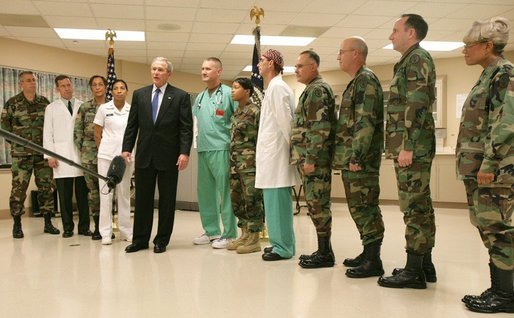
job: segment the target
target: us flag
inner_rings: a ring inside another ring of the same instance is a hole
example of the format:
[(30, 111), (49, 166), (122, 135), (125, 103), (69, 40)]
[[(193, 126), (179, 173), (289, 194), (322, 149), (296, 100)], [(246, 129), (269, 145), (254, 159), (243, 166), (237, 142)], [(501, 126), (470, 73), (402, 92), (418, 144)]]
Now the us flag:
[(264, 95), (263, 90), (263, 80), (258, 68), (258, 64), (260, 59), (260, 28), (258, 25), (253, 31), (255, 41), (252, 58), (252, 64), (251, 81), (254, 86), (254, 92), (250, 99), (253, 103), (259, 106), (261, 105), (262, 99)]
[(112, 100), (112, 90), (114, 81), (116, 80), (115, 65), (114, 51), (111, 47), (108, 52), (107, 67), (107, 86), (106, 101), (108, 101)]

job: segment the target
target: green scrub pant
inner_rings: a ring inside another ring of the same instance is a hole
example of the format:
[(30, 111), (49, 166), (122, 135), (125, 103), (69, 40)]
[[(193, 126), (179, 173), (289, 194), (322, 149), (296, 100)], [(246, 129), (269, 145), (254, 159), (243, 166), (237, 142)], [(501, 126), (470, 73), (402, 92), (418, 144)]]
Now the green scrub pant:
[[(218, 151), (198, 152), (198, 168), (197, 191), (198, 201), (202, 226), (205, 232), (209, 236), (213, 236), (220, 235), (225, 238), (236, 238), (237, 234), (236, 218), (233, 214), (230, 195), (229, 168), (229, 150), (222, 150)], [(221, 233), (219, 214), (221, 213), (221, 220), (223, 224), (223, 233)]]
[(292, 258), (295, 254), (295, 237), (293, 227), (292, 187), (285, 187), (283, 188), (263, 189), (264, 204), (265, 210), (265, 218), (269, 236), (269, 240), (272, 246), (273, 252), (278, 254), (282, 257), (287, 258)]

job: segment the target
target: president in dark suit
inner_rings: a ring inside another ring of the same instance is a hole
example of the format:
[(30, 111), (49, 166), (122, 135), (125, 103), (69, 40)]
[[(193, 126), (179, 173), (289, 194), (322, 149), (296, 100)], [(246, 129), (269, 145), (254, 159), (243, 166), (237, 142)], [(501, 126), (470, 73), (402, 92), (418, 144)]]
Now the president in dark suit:
[(171, 237), (174, 221), (178, 173), (187, 167), (192, 140), (192, 116), (190, 98), (188, 93), (173, 86), (168, 83), (172, 73), (172, 63), (165, 58), (159, 56), (153, 60), (151, 67), (152, 85), (134, 91), (130, 112), (123, 142), (122, 153), (126, 160), (131, 160), (131, 154), (137, 139), (137, 149), (135, 159), (135, 185), (136, 193), (133, 236), (133, 243), (126, 247), (126, 253), (136, 252), (143, 249), (147, 249), (152, 229), (155, 185), (158, 184), (159, 193), (158, 220), (158, 227), (157, 234), (153, 240), (155, 253), (161, 253), (165, 251)]

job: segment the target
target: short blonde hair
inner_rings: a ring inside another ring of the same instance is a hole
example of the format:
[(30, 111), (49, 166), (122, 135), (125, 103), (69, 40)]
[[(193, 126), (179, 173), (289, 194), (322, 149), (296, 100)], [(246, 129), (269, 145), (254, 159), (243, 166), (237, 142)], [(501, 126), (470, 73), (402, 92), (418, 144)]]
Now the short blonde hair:
[(504, 48), (508, 42), (509, 37), (510, 25), (509, 21), (505, 18), (501, 17), (494, 17), (489, 20), (481, 21), (475, 21), (471, 28), (463, 39), (463, 42), (467, 44), (475, 42), (490, 41), (493, 43), (493, 48), (495, 53), (499, 54), (503, 53)]

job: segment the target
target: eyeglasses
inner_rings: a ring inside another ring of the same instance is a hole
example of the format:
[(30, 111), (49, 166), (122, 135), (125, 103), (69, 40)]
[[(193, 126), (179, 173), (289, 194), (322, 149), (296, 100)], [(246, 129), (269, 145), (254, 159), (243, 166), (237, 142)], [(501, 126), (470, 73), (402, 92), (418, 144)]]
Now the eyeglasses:
[(478, 41), (474, 42), (464, 45), (463, 49), (466, 49), (467, 50), (473, 47), (474, 47), (479, 44), (486, 43), (490, 40), (480, 40), (482, 41)]
[(307, 64), (298, 64), (294, 65), (295, 70), (296, 69), (300, 69), (304, 67), (305, 66), (312, 65), (315, 63), (311, 63)]
[(346, 52), (355, 51), (355, 49), (348, 49), (346, 50), (340, 49), (339, 52), (340, 57), (342, 55)]

